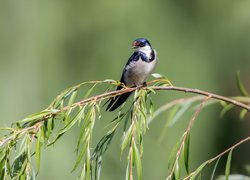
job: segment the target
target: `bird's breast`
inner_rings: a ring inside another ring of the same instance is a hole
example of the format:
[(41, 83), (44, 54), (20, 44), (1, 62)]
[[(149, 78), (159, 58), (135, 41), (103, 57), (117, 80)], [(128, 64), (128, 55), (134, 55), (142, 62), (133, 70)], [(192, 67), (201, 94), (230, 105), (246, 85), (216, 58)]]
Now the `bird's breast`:
[(135, 85), (139, 85), (146, 81), (147, 77), (151, 74), (156, 64), (156, 60), (154, 60), (150, 62), (145, 62), (140, 59), (137, 61), (131, 62), (126, 68), (125, 73), (124, 71), (124, 76), (126, 84), (126, 85), (130, 86)]

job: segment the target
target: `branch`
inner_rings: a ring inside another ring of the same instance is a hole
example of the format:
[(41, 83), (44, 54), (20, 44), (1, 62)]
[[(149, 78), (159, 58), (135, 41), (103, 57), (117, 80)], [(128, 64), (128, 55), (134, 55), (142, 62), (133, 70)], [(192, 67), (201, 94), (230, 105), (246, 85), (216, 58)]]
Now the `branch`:
[(156, 90), (169, 90), (180, 91), (188, 93), (199, 94), (199, 95), (208, 96), (213, 99), (221, 100), (225, 102), (229, 103), (242, 108), (248, 110), (246, 111), (250, 111), (250, 105), (245, 104), (230, 98), (229, 98), (219, 95), (205, 91), (204, 91), (197, 89), (186, 88), (182, 87), (172, 86), (165, 87), (159, 86), (151, 86), (153, 87), (148, 87)]
[(123, 94), (129, 92), (135, 91), (135, 90), (140, 88), (156, 90), (164, 90), (181, 91), (181, 92), (197, 94), (210, 97), (210, 98), (224, 101), (225, 102), (229, 103), (247, 110), (250, 111), (250, 106), (239, 101), (212, 93), (205, 91), (200, 90), (198, 89), (194, 89), (182, 87), (172, 86), (151, 86), (145, 87), (139, 86), (137, 87), (129, 88), (125, 88), (120, 90), (112, 91), (95, 96), (93, 96), (84, 100), (78, 102), (71, 105), (72, 106), (67, 106), (60, 110), (59, 112), (65, 111), (78, 106), (81, 106), (92, 101), (100, 101), (100, 100), (115, 96)]
[[(173, 175), (174, 175), (174, 172), (176, 167), (181, 154), (184, 148), (185, 143), (189, 134), (190, 134), (191, 129), (194, 123), (194, 122), (199, 114), (206, 101), (211, 97), (209, 96), (205, 98), (199, 106), (195, 112), (191, 120), (190, 121), (186, 130), (183, 134), (182, 137), (183, 137), (181, 141), (181, 144), (176, 154), (175, 160), (172, 168), (170, 173), (166, 179), (167, 180), (171, 180)], [(189, 148), (188, 146), (187, 148)]]
[[(100, 176), (101, 160), (103, 154), (106, 150), (112, 139), (117, 125), (103, 137), (98, 144), (92, 157), (90, 147), (93, 128), (95, 123), (96, 117), (100, 117), (100, 109), (102, 100), (126, 93), (136, 91), (135, 96), (136, 102), (127, 113), (120, 113), (111, 123), (119, 123), (124, 117), (128, 120), (131, 113), (132, 123), (125, 134), (122, 145), (122, 152), (129, 143), (130, 149), (130, 161), (128, 165), (128, 170), (130, 167), (130, 174), (132, 177), (132, 167), (136, 166), (137, 177), (141, 179), (142, 175), (141, 158), (143, 150), (143, 136), (145, 133), (149, 122), (147, 118), (148, 111), (146, 103), (148, 92), (152, 92), (160, 90), (186, 92), (201, 95), (190, 98), (180, 99), (171, 102), (159, 109), (154, 116), (163, 111), (169, 108), (173, 105), (184, 101), (189, 102), (197, 101), (205, 96), (204, 100), (191, 120), (188, 127), (183, 135), (181, 145), (178, 150), (173, 168), (170, 175), (171, 178), (181, 153), (181, 151), (185, 150), (186, 142), (189, 138), (189, 132), (195, 120), (206, 100), (211, 99), (219, 100), (239, 107), (250, 111), (250, 101), (238, 99), (229, 98), (208, 92), (195, 89), (174, 86), (166, 79), (159, 79), (149, 82), (147, 87), (141, 86), (129, 88), (124, 86), (120, 83), (112, 80), (100, 81), (94, 81), (83, 83), (65, 90), (53, 101), (49, 107), (42, 111), (31, 115), (24, 119), (15, 123), (17, 125), (13, 128), (4, 128), (0, 130), (7, 130), (11, 132), (0, 139), (0, 153), (4, 154), (0, 162), (0, 170), (4, 165), (4, 171), (7, 175), (12, 176), (9, 172), (11, 151), (16, 147), (16, 143), (22, 140), (20, 148), (21, 154), (16, 156), (12, 164), (20, 168), (15, 169), (14, 175), (18, 177), (22, 175), (30, 176), (30, 162), (33, 143), (36, 142), (34, 153), (36, 158), (37, 166), (39, 170), (41, 146), (48, 147), (56, 142), (61, 136), (75, 125), (81, 126), (80, 130), (80, 134), (77, 145), (78, 155), (76, 163), (73, 169), (74, 171), (79, 165), (84, 160), (82, 172), (82, 176), (91, 177), (91, 172), (93, 157), (96, 158), (96, 167), (95, 172), (98, 178)], [(123, 87), (121, 90), (111, 91), (89, 97), (80, 101), (75, 102), (78, 89), (84, 84), (93, 84), (84, 97), (88, 97), (96, 85), (101, 83), (107, 83)], [(55, 120), (60, 120), (63, 126), (56, 134), (51, 143), (50, 140)], [(25, 173), (23, 170), (20, 164), (25, 165)], [(125, 121), (124, 132), (126, 129), (126, 123)], [(244, 142), (246, 141), (241, 141), (238, 145)]]
[[(246, 137), (245, 139), (243, 139), (237, 143), (227, 149), (214, 157), (210, 159), (203, 163), (208, 164), (209, 164), (216, 160), (217, 159), (224, 155), (238, 146), (248, 141), (250, 141), (250, 136)], [(188, 175), (188, 176), (183, 179), (184, 180), (190, 179), (190, 177), (194, 175), (196, 172), (196, 171), (193, 172)]]
[[(99, 95), (93, 96), (88, 98), (72, 104), (73, 105), (63, 107), (62, 109), (55, 109), (45, 116), (40, 119), (39, 121), (45, 121), (49, 119), (48, 117), (58, 114), (77, 107), (82, 106), (86, 104), (91, 102), (95, 102), (112, 97), (123, 94), (125, 93), (134, 91), (141, 88), (145, 89), (158, 90), (162, 90), (179, 91), (187, 93), (190, 93), (197, 94), (209, 97), (212, 99), (220, 100), (234, 105), (247, 110), (248, 111), (250, 111), (250, 106), (239, 101), (212, 93), (205, 91), (200, 90), (198, 89), (194, 89), (182, 87), (172, 86), (148, 86), (146, 87), (140, 86), (137, 87), (127, 88), (120, 89), (122, 90), (117, 90), (104, 93)], [(0, 142), (0, 147), (7, 143), (8, 141), (12, 139), (13, 138), (8, 137), (7, 138), (1, 139)]]

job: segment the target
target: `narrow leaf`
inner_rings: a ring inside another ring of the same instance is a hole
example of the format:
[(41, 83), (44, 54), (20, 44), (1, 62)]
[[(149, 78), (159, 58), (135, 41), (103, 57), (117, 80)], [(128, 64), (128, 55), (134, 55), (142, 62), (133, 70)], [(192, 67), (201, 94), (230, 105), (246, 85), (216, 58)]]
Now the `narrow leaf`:
[(219, 157), (216, 162), (215, 167), (214, 165), (213, 171), (211, 176), (211, 180), (215, 180), (214, 179), (215, 172), (221, 157)]
[(223, 117), (228, 111), (234, 107), (234, 105), (232, 104), (227, 104), (222, 110), (220, 114), (220, 117)]
[(134, 141), (133, 149), (134, 151), (134, 156), (136, 168), (138, 180), (141, 180), (142, 178), (142, 166), (141, 161), (140, 154), (136, 145)]
[(35, 157), (36, 161), (37, 173), (39, 172), (40, 166), (41, 151), (41, 135), (42, 137), (41, 133), (42, 135), (42, 130), (40, 130), (37, 136), (39, 137), (37, 137), (36, 146)]
[(40, 112), (29, 115), (29, 116), (22, 120), (18, 121), (18, 123), (26, 123), (32, 121), (36, 119), (39, 119), (51, 113), (51, 111), (47, 110)]
[(168, 124), (169, 127), (173, 126), (177, 121), (188, 109), (191, 105), (193, 103), (187, 102), (186, 102), (182, 104), (181, 105), (180, 109), (176, 113), (172, 119), (169, 119)]
[(190, 134), (188, 133), (185, 141), (184, 148), (184, 160), (185, 168), (188, 175), (189, 173), (189, 153), (190, 139)]
[(77, 158), (77, 160), (71, 172), (73, 172), (79, 165), (86, 152), (88, 144), (87, 146), (87, 142), (83, 145), (82, 149)]
[(200, 165), (194, 172), (190, 178), (190, 180), (195, 180), (197, 176), (198, 175), (199, 175), (202, 170), (202, 169), (210, 162), (206, 161)]
[(242, 109), (244, 110), (241, 110), (240, 114), (240, 118), (242, 121), (245, 117), (248, 111), (246, 109)]
[(13, 163), (11, 167), (11, 177), (15, 177), (19, 174), (23, 174), (22, 173), (26, 166), (27, 162), (27, 156), (26, 152), (22, 152), (19, 156), (17, 156)]
[(80, 107), (78, 112), (77, 113), (72, 119), (72, 120), (65, 125), (59, 132), (56, 137), (53, 141), (53, 142), (50, 143), (49, 146), (53, 144), (67, 131), (71, 128), (72, 128), (75, 123), (84, 115), (84, 108), (82, 107)]
[(74, 102), (77, 95), (77, 92), (79, 91), (75, 90), (72, 94), (69, 100), (68, 105), (69, 106), (71, 106)]
[(123, 153), (123, 151), (127, 145), (128, 143), (129, 142), (130, 142), (131, 137), (132, 133), (133, 125), (132, 123), (131, 125), (125, 134), (124, 134), (121, 146), (121, 150)]
[(168, 168), (170, 169), (173, 165), (176, 158), (176, 155), (182, 139), (181, 137), (176, 143), (172, 149), (169, 157), (169, 161)]
[(158, 73), (152, 73), (151, 75), (155, 78), (159, 79), (160, 78), (166, 78), (164, 76)]
[(97, 84), (94, 84), (87, 92), (84, 97), (85, 100), (91, 93)]
[(231, 166), (232, 153), (233, 149), (231, 149), (228, 155), (227, 162), (226, 161), (225, 175), (225, 179), (228, 180), (229, 178)]
[(244, 96), (248, 96), (249, 98), (249, 93), (247, 91), (240, 78), (240, 72), (237, 73), (237, 79), (236, 77), (237, 83), (237, 85), (239, 89), (241, 94)]
[(177, 161), (175, 166), (174, 173), (174, 177), (173, 175), (174, 179), (179, 180), (180, 178), (180, 173), (181, 173), (179, 161)]

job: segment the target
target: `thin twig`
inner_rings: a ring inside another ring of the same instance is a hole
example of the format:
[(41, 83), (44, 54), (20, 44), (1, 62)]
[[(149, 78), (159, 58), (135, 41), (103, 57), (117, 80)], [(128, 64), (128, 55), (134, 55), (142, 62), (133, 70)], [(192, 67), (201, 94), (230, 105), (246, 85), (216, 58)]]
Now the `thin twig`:
[[(238, 146), (248, 141), (250, 141), (250, 136), (246, 137), (245, 139), (243, 139), (237, 143), (227, 149), (214, 157), (206, 161), (208, 165), (209, 164), (212, 163), (214, 161), (224, 155)], [(195, 172), (195, 171), (191, 173), (189, 175), (183, 179), (184, 180), (186, 180), (190, 178)]]
[(172, 107), (178, 104), (185, 103), (190, 103), (204, 99), (204, 97), (199, 95), (197, 96), (185, 98), (176, 99), (163, 105), (156, 110), (151, 117), (149, 115), (148, 124), (150, 124), (153, 120), (154, 119), (163, 112), (166, 111)]
[(219, 95), (205, 91), (204, 91), (197, 89), (186, 88), (182, 87), (172, 86), (152, 86), (151, 89), (156, 90), (169, 90), (180, 91), (189, 93), (198, 94), (205, 96), (209, 96), (213, 99), (221, 100), (228, 103), (232, 104), (247, 110), (250, 111), (250, 106), (246, 104), (240, 102), (233, 99), (229, 98)]
[(174, 171), (178, 162), (179, 158), (184, 147), (184, 145), (188, 135), (190, 132), (195, 120), (200, 112), (205, 103), (210, 97), (211, 96), (209, 96), (205, 98), (195, 112), (191, 120), (190, 121), (186, 130), (183, 134), (183, 138), (182, 139), (181, 144), (176, 154), (176, 157), (172, 168), (170, 173), (166, 179), (167, 180), (173, 179), (172, 178), (172, 177), (174, 173)]

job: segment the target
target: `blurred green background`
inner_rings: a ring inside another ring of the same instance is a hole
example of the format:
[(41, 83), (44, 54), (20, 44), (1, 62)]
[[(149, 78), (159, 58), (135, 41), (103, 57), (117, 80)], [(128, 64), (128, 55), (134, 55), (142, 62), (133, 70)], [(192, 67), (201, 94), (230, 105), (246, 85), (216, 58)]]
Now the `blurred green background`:
[[(141, 37), (147, 38), (158, 52), (159, 62), (155, 71), (168, 77), (174, 85), (193, 88), (197, 88), (228, 96), (239, 95), (235, 82), (236, 72), (240, 69), (242, 80), (250, 91), (250, 0), (209, 0), (205, 1), (191, 0), (153, 0), (122, 1), (108, 0), (104, 1), (76, 0), (45, 0), (41, 1), (27, 0), (2, 0), (0, 5), (0, 127), (6, 127), (30, 114), (46, 108), (56, 95), (64, 89), (84, 81), (93, 80), (114, 79), (119, 80), (123, 67), (132, 52), (131, 44), (134, 39)], [(250, 121), (249, 114), (244, 121), (239, 121), (238, 111), (229, 112), (223, 119), (219, 117), (221, 107), (217, 105), (203, 110), (193, 127), (191, 141), (191, 170), (203, 161), (214, 156), (240, 139), (249, 135)], [(167, 175), (168, 157), (172, 147), (184, 131), (193, 111), (186, 114), (181, 119), (174, 127), (167, 130), (166, 135), (163, 141), (158, 141), (168, 113), (164, 113), (152, 123), (145, 137), (143, 161), (143, 180), (164, 179)], [(70, 173), (76, 159), (75, 148), (78, 136), (76, 129), (67, 134), (54, 146), (44, 150), (42, 156), (42, 164), (38, 179), (77, 179), (78, 172)], [(102, 179), (125, 179), (126, 155), (120, 161), (120, 140), (118, 136), (111, 145), (103, 160)], [(250, 163), (250, 147), (249, 143), (234, 150), (232, 173), (245, 173), (244, 166)], [(156, 107), (178, 97), (188, 96), (182, 93), (162, 92), (153, 96)], [(103, 118), (97, 121), (95, 131), (98, 137), (107, 130), (106, 125), (116, 114), (103, 111)], [(211, 172), (208, 167), (203, 176), (205, 180)], [(224, 172), (224, 165), (222, 160), (219, 174)]]

